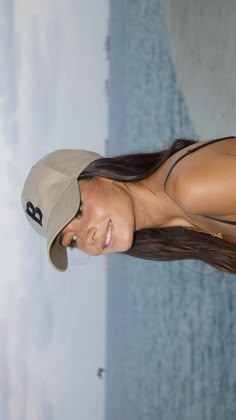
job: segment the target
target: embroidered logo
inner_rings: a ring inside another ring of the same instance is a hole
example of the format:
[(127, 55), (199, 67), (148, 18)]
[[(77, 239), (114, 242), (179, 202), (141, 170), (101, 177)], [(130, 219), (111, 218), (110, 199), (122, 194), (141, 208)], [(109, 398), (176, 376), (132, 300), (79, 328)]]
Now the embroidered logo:
[(40, 225), (42, 226), (42, 222), (43, 216), (42, 212), (39, 207), (34, 207), (34, 206), (29, 200), (26, 205), (26, 212), (28, 215), (30, 217), (36, 222)]

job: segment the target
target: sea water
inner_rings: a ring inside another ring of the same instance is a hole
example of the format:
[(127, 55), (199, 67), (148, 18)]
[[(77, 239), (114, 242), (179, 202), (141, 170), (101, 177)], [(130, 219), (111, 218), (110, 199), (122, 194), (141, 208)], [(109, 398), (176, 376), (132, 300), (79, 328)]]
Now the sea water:
[[(113, 255), (108, 258), (106, 393), (106, 420), (113, 420), (158, 420), (231, 420), (236, 418), (236, 277), (224, 274), (199, 262), (149, 262), (120, 255)], [(159, 0), (110, 0), (110, 34), (109, 135), (108, 154), (160, 149), (167, 146), (175, 137), (198, 138), (189, 117), (185, 101), (176, 77), (168, 46), (168, 41), (164, 17)]]

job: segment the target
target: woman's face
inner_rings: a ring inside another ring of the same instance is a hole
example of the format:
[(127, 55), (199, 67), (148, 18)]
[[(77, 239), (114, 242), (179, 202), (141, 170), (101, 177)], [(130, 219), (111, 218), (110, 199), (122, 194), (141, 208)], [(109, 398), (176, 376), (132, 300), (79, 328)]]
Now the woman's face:
[(116, 182), (100, 177), (96, 177), (90, 180), (79, 180), (79, 184), (81, 200), (81, 205), (78, 213), (66, 227), (62, 231), (60, 235), (60, 241), (63, 246), (68, 247), (74, 247), (79, 249), (87, 254), (92, 256), (117, 252), (123, 252), (127, 250), (132, 246), (135, 222), (133, 204), (132, 198), (123, 183)]

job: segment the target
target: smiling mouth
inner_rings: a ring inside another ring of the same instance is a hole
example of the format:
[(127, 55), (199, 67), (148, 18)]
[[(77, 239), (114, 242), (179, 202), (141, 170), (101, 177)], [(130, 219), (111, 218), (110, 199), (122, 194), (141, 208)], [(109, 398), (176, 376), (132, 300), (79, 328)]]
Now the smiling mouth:
[(108, 228), (106, 237), (105, 241), (104, 248), (108, 247), (111, 239), (112, 229), (112, 224), (111, 219), (108, 224)]

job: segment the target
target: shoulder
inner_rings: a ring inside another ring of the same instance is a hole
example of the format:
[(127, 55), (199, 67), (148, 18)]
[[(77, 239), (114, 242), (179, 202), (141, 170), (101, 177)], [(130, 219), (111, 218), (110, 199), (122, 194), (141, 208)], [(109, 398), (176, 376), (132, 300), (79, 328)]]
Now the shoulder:
[[(191, 148), (189, 154), (187, 149), (179, 156), (175, 156), (169, 164), (169, 169), (167, 173), (168, 178), (165, 187), (166, 193), (185, 211), (191, 213), (199, 213), (204, 205), (210, 200), (212, 200), (212, 196), (217, 197), (219, 192), (225, 188), (225, 184), (226, 174), (230, 171), (227, 179), (232, 176), (234, 170), (236, 176), (236, 142), (234, 138), (233, 144), (231, 140), (215, 143), (211, 145), (209, 142), (200, 142)], [(204, 143), (209, 143), (207, 146), (193, 152), (195, 148)], [(184, 157), (178, 161), (180, 156)], [(176, 165), (173, 166), (176, 161)]]

